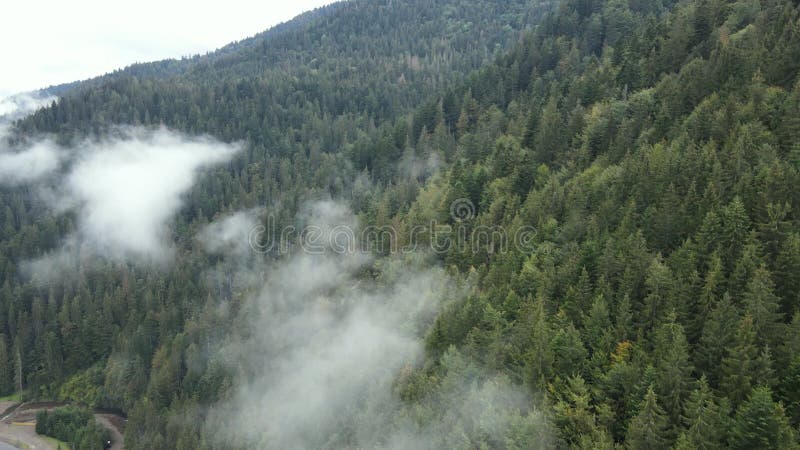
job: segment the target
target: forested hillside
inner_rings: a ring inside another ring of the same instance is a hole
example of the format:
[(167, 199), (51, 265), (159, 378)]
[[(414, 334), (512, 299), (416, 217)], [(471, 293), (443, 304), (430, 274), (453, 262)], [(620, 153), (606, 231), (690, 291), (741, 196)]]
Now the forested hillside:
[[(242, 144), (242, 153), (199, 178), (170, 227), (177, 255), (171, 267), (101, 257), (84, 258), (56, 278), (24, 269), (26, 262), (54, 251), (80, 220), (73, 211), (56, 215), (33, 186), (0, 187), (0, 391), (122, 409), (129, 414), (125, 445), (131, 448), (797, 448), (800, 420), (800, 177), (800, 4), (791, 0), (565, 0), (561, 2), (380, 0), (340, 3), (211, 55), (132, 68), (71, 88), (57, 103), (17, 123), (10, 141), (25, 141), (45, 132), (64, 145), (79, 145), (88, 136), (119, 132), (118, 125), (168, 128)], [(195, 237), (228, 214), (262, 208), (282, 226), (325, 217), (337, 224), (351, 219), (341, 208), (352, 211), (360, 225), (396, 230), (398, 243), (438, 248), (434, 234), (416, 232), (434, 223), (459, 228), (468, 241), (444, 251), (399, 255), (378, 244), (369, 263), (242, 253), (227, 258), (205, 250)], [(503, 244), (474, 231), (488, 229), (514, 236), (531, 229), (524, 243)], [(405, 334), (425, 336), (422, 356), (407, 350)], [(290, 299), (316, 298), (299, 312)], [(395, 305), (418, 298), (413, 314)], [(328, 329), (329, 315), (345, 319)], [(441, 308), (425, 308), (441, 296)]]

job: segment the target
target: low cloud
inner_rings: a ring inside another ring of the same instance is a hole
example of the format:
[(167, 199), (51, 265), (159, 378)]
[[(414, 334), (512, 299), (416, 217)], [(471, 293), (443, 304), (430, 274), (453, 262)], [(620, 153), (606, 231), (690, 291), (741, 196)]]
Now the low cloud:
[(32, 92), (0, 99), (0, 185), (11, 186), (29, 183), (37, 180), (53, 172), (58, 168), (62, 158), (62, 149), (49, 140), (42, 140), (33, 143), (27, 142), (12, 144), (7, 140), (12, 122), (23, 117), (52, 102), (57, 98), (40, 92)]
[(240, 211), (216, 220), (202, 229), (197, 238), (209, 253), (244, 257), (253, 252), (252, 241), (259, 225), (259, 217), (263, 212), (260, 208), (247, 211)]
[(404, 153), (398, 164), (398, 169), (400, 174), (409, 179), (425, 180), (437, 172), (441, 166), (442, 162), (439, 153), (433, 151), (425, 158), (418, 156), (413, 149), (408, 148)]
[(391, 431), (376, 434), (386, 436), (385, 443), (377, 446), (389, 450), (434, 450), (446, 448), (558, 448), (555, 430), (543, 410), (537, 408), (526, 390), (510, 382), (507, 377), (487, 374), (453, 348), (443, 357), (444, 374), (437, 391), (419, 402), (419, 406), (402, 411), (387, 428)]
[(23, 117), (35, 111), (40, 108), (49, 105), (58, 98), (41, 91), (35, 91), (33, 92), (23, 93), (14, 95), (0, 99), (0, 122), (4, 121), (9, 122)]
[(166, 224), (182, 205), (182, 197), (192, 186), (200, 169), (227, 161), (237, 151), (237, 147), (223, 144), (206, 139), (191, 139), (163, 130), (152, 133), (133, 133), (125, 139), (96, 144), (88, 149), (88, 156), (77, 163), (66, 180), (70, 194), (80, 203), (80, 231), (84, 240), (94, 241), (102, 253), (114, 256), (128, 256), (164, 259), (169, 251)]
[[(243, 290), (253, 292), (243, 303), (236, 323), (243, 324), (210, 356), (237, 374), (233, 390), (225, 400), (209, 409), (206, 425), (220, 446), (273, 449), (350, 448), (423, 449), (452, 448), (475, 433), (492, 442), (504, 442), (511, 429), (528, 431), (527, 437), (540, 436), (543, 444), (550, 436), (546, 418), (532, 407), (526, 392), (504, 379), (485, 376), (480, 383), (475, 375), (482, 372), (453, 350), (446, 356), (444, 380), (436, 394), (421, 403), (422, 410), (404, 403), (396, 390), (424, 361), (423, 339), (443, 304), (467, 294), (466, 282), (455, 280), (420, 254), (374, 260), (361, 253), (297, 251), (291, 256), (270, 261), (256, 259), (246, 268), (224, 262), (214, 270), (215, 280), (235, 278), (253, 283)], [(358, 222), (345, 205), (334, 201), (314, 202), (302, 207), (296, 222), (321, 231), (319, 242), (336, 242), (330, 238), (341, 227), (358, 229)], [(234, 214), (210, 226), (199, 235), (213, 241), (210, 230), (219, 230), (222, 238), (229, 230), (239, 230), (243, 214)], [(229, 252), (229, 260), (239, 260)]]
[(366, 266), (364, 260), (354, 260), (346, 256), (299, 254), (280, 266), (271, 268), (260, 292), (251, 299), (246, 311), (246, 338), (233, 340), (222, 351), (233, 364), (244, 365), (248, 374), (229, 402), (220, 406), (213, 422), (223, 424), (216, 434), (226, 442), (263, 448), (322, 448), (342, 430), (349, 429), (364, 433), (362, 413), (376, 407), (382, 415), (390, 412), (396, 400), (392, 392), (392, 384), (403, 367), (417, 364), (422, 356), (421, 336), (432, 319), (448, 289), (449, 280), (441, 270), (405, 269), (398, 263), (382, 268), (386, 278), (377, 283), (356, 276)]
[(22, 149), (14, 149), (4, 148), (1, 140), (3, 130), (0, 130), (0, 185), (16, 185), (28, 183), (39, 179), (55, 171), (58, 167), (62, 158), (62, 154), (58, 147), (49, 141), (43, 141)]
[[(121, 129), (117, 138), (86, 142), (69, 150), (73, 156), (65, 173), (59, 179), (59, 189), (42, 189), (43, 197), (53, 203), (54, 210), (72, 209), (76, 212), (77, 230), (65, 240), (83, 256), (87, 255), (139, 262), (165, 263), (172, 257), (173, 249), (168, 224), (183, 204), (183, 197), (193, 186), (201, 170), (229, 160), (240, 149), (238, 145), (224, 144), (207, 137), (189, 137), (162, 129), (154, 131), (138, 129)], [(29, 269), (63, 263), (63, 255), (73, 253), (63, 248), (28, 265)]]

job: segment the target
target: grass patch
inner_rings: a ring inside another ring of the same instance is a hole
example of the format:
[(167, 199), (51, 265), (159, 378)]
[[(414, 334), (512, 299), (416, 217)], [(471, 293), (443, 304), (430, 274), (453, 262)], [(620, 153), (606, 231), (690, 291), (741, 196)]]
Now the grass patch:
[(21, 393), (17, 392), (6, 396), (0, 397), (0, 401), (15, 401), (20, 402), (21, 400)]
[(54, 448), (64, 450), (71, 450), (72, 448), (69, 443), (64, 442), (52, 437), (44, 435), (38, 434), (36, 435), (44, 440)]

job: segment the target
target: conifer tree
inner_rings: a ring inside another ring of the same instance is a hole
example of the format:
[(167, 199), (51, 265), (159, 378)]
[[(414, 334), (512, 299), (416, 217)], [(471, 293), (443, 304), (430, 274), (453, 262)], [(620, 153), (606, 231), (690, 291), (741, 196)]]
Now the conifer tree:
[(743, 297), (746, 314), (750, 316), (753, 322), (753, 330), (756, 335), (756, 341), (760, 344), (777, 345), (781, 338), (783, 326), (782, 321), (782, 314), (780, 310), (780, 299), (773, 293), (774, 285), (766, 268), (762, 266), (755, 271), (753, 278), (749, 283)]
[(657, 401), (657, 397), (652, 387), (647, 390), (639, 412), (630, 422), (626, 436), (626, 444), (629, 449), (650, 449), (657, 450), (668, 449), (670, 445), (667, 438), (668, 421), (663, 411)]
[(563, 440), (570, 444), (576, 444), (584, 437), (589, 437), (600, 432), (596, 423), (596, 418), (591, 409), (591, 398), (586, 384), (580, 374), (567, 379), (564, 393), (554, 406), (555, 422), (559, 429)]
[(710, 385), (716, 387), (722, 377), (722, 363), (738, 330), (740, 323), (739, 312), (732, 303), (730, 297), (725, 295), (712, 311), (704, 325), (703, 330), (695, 356), (698, 370), (707, 377)]
[(775, 281), (776, 286), (775, 293), (781, 297), (784, 312), (790, 311), (792, 307), (800, 302), (800, 234), (796, 233), (792, 233), (785, 240), (776, 258)]
[(731, 449), (785, 449), (797, 447), (796, 434), (791, 428), (785, 415), (783, 407), (773, 401), (770, 389), (765, 387), (759, 387), (754, 390), (752, 394), (737, 410), (732, 425), (729, 443)]
[(704, 376), (697, 383), (697, 387), (690, 395), (685, 406), (683, 421), (687, 429), (684, 435), (687, 448), (704, 449), (719, 449), (724, 448), (727, 438), (728, 427), (727, 408), (720, 408)]
[(655, 344), (654, 355), (656, 359), (655, 365), (657, 376), (655, 386), (655, 390), (665, 410), (672, 427), (676, 428), (680, 426), (680, 417), (683, 410), (683, 403), (690, 391), (691, 376), (692, 368), (689, 358), (688, 345), (681, 326), (673, 320), (660, 327), (655, 336)]
[(756, 339), (751, 316), (745, 316), (740, 322), (738, 329), (733, 341), (733, 346), (729, 349), (727, 354), (722, 361), (722, 378), (720, 382), (720, 388), (732, 402), (734, 406), (740, 405), (750, 394), (756, 380), (756, 360), (758, 356), (758, 350), (755, 343)]

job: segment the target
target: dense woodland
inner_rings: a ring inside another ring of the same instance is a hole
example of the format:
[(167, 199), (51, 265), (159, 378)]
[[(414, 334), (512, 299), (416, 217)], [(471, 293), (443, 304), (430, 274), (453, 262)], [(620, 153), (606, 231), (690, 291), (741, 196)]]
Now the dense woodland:
[(68, 406), (50, 411), (42, 410), (37, 413), (36, 420), (36, 432), (43, 435), (50, 436), (79, 448), (99, 450), (103, 449), (103, 443), (109, 439), (108, 433), (94, 418), (90, 410)]
[[(486, 430), (492, 420), (445, 422), (440, 448), (797, 448), (800, 419), (800, 192), (800, 4), (791, 0), (564, 0), (560, 2), (465, 0), (355, 0), (326, 8), (206, 56), (134, 67), (68, 88), (56, 103), (15, 124), (15, 139), (50, 132), (66, 143), (124, 124), (159, 126), (246, 143), (245, 153), (202, 178), (172, 226), (181, 257), (170, 270), (103, 260), (84, 261), (56, 282), (43, 284), (20, 273), (20, 263), (50, 250), (75, 227), (72, 214), (52, 215), (27, 186), (0, 190), (0, 391), (125, 410), (129, 416), (125, 445), (132, 449), (215, 448), (207, 411), (249, 375), (246, 366), (235, 371), (215, 359), (213, 344), (235, 333), (246, 293), (210, 286), (202, 273), (213, 263), (191, 238), (204, 224), (227, 212), (264, 205), (289, 224), (304, 201), (322, 196), (347, 200), (363, 224), (396, 227), (406, 241), (415, 225), (452, 221), (449, 208), (455, 199), (470, 199), (477, 214), (463, 226), (535, 227), (534, 245), (496, 253), (488, 243), (476, 242), (479, 252), (455, 247), (432, 262), (473, 285), (468, 295), (449, 301), (425, 334), (425, 361), (398, 374), (394, 389), (402, 401), (397, 417), (418, 422), (431, 420), (452, 379), (465, 377), (478, 385), (499, 376), (528, 392), (531, 405), (503, 430), (502, 440)], [(319, 438), (320, 448), (351, 448), (358, 445), (345, 422), (339, 435)], [(433, 161), (436, 167), (409, 171), (407, 161)]]

